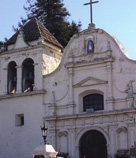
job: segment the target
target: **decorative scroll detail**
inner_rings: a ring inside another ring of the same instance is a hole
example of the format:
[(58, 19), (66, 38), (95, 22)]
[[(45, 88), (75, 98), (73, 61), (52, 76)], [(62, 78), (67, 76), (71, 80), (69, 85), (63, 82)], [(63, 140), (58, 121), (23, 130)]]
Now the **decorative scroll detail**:
[(111, 47), (110, 42), (109, 40), (107, 43), (107, 51), (111, 51)]
[(65, 98), (68, 93), (69, 89), (69, 86), (67, 86), (67, 90), (63, 97), (58, 99), (58, 100), (55, 101), (58, 102), (62, 100), (64, 98)]
[(72, 67), (76, 65), (80, 65), (82, 64), (89, 65), (87, 64), (91, 65), (90, 64), (98, 63), (110, 61), (114, 61), (115, 60), (114, 57), (112, 57), (111, 51), (107, 51), (99, 53), (100, 52), (95, 52), (95, 51), (94, 49), (94, 53), (84, 54), (82, 52), (82, 55), (76, 56), (74, 55), (69, 57), (68, 63), (67, 61), (65, 64), (66, 67), (71, 67), (72, 65)]
[(120, 131), (127, 132), (127, 128), (123, 126), (121, 128), (120, 126), (117, 130), (117, 134), (118, 133), (122, 132)]
[(58, 136), (60, 137), (64, 136), (67, 137), (68, 136), (68, 132), (66, 131), (62, 131), (60, 132), (59, 132)]
[(128, 97), (132, 97), (133, 95), (133, 87), (132, 82), (133, 84), (134, 80), (130, 80), (126, 86), (126, 88), (125, 92), (128, 93)]

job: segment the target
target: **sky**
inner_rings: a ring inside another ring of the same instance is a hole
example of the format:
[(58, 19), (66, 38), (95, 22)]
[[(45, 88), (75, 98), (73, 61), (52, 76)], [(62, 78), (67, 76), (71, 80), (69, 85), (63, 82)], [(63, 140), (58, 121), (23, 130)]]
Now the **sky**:
[[(127, 51), (130, 58), (136, 60), (136, 38), (135, 40), (136, 34), (136, 0), (99, 0), (99, 3), (93, 4), (93, 23), (95, 23), (97, 29), (98, 28), (103, 29), (107, 32), (116, 37), (123, 45)], [(21, 17), (26, 18), (26, 13), (24, 9), (23, 10), (23, 5), (27, 5), (25, 0), (0, 0), (0, 41), (3, 41), (5, 37), (10, 38), (14, 33), (12, 26), (13, 26), (17, 27)], [(90, 2), (90, 0), (62, 0), (65, 5), (65, 6), (70, 13), (71, 15), (67, 20), (71, 22), (72, 20), (76, 22), (77, 24), (80, 20), (82, 24), (82, 30), (87, 29), (90, 22), (90, 8), (89, 6), (85, 6), (82, 4)]]

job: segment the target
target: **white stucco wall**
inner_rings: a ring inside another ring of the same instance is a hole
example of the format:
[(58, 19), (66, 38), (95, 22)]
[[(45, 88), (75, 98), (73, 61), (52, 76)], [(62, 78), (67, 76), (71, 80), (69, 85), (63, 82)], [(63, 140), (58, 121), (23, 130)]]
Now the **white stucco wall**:
[[(31, 153), (37, 145), (43, 142), (41, 130), (41, 126), (43, 125), (43, 119), (45, 112), (44, 104), (43, 101), (43, 97), (46, 92), (43, 86), (43, 73), (47, 74), (53, 71), (57, 67), (60, 62), (61, 58), (61, 53), (56, 51), (52, 51), (52, 48), (48, 49), (43, 45), (38, 45), (27, 47), (12, 49), (2, 53), (0, 56), (0, 121), (1, 132), (0, 137), (0, 149), (1, 157), (20, 158), (28, 157), (32, 157)], [(22, 93), (22, 62), (27, 59), (30, 58), (34, 61), (34, 89), (32, 92)], [(17, 76), (17, 90), (15, 94), (7, 94), (7, 84), (8, 68), (8, 64), (12, 61), (16, 62)], [(17, 126), (17, 116), (21, 114), (24, 116), (24, 125), (21, 126)], [(43, 72), (43, 68), (44, 62), (46, 65), (46, 73)], [(17, 44), (20, 45), (22, 44)]]
[[(44, 97), (44, 101), (46, 114), (45, 120), (49, 123), (50, 131), (49, 141), (54, 145), (57, 150), (61, 150), (60, 148), (67, 139), (68, 145), (63, 146), (65, 152), (67, 152), (74, 158), (79, 158), (79, 154), (80, 138), (86, 131), (94, 129), (102, 132), (107, 141), (107, 152), (109, 157), (114, 156), (118, 149), (130, 149), (130, 147), (134, 145), (136, 132), (135, 129), (135, 118), (136, 116), (134, 112), (135, 104), (134, 100), (136, 91), (135, 86), (135, 82), (136, 62), (128, 59), (125, 50), (121, 44), (113, 37), (104, 31), (99, 29), (92, 32), (84, 31), (78, 35), (75, 35), (71, 40), (66, 48), (61, 62), (58, 68), (53, 73), (44, 76), (44, 87), (47, 92)], [(94, 92), (102, 93), (104, 97), (104, 110), (91, 113), (83, 112), (83, 97), (87, 94), (96, 93)], [(94, 43), (94, 53), (90, 54), (86, 54), (86, 44), (90, 38)], [(126, 127), (126, 131), (122, 130)]]
[[(9, 157), (11, 158), (18, 157), (22, 158), (27, 157), (31, 157), (31, 151), (33, 151), (35, 147), (36, 146), (42, 142), (42, 138), (41, 134), (40, 125), (42, 126), (43, 109), (42, 95), (30, 95), (23, 97), (18, 97), (7, 99), (6, 98), (1, 100), (0, 103), (0, 112), (1, 110), (0, 118), (1, 136), (0, 147), (1, 157)], [(18, 114), (24, 114), (24, 125), (22, 126), (16, 126), (15, 121), (15, 116)]]
[[(102, 133), (106, 140), (107, 144), (107, 151), (108, 157), (114, 156), (118, 149), (130, 149), (136, 140), (135, 118), (136, 118), (135, 110), (136, 104), (135, 105), (136, 82), (135, 78), (136, 68), (136, 62), (129, 59), (122, 45), (113, 37), (101, 29), (97, 29), (93, 31), (86, 30), (77, 35), (74, 35), (65, 49), (61, 61), (61, 55), (44, 46), (36, 46), (28, 48), (22, 48), (15, 50), (11, 50), (1, 54), (0, 59), (0, 126), (2, 129), (0, 137), (0, 147), (1, 145), (0, 152), (3, 157), (18, 158), (31, 157), (31, 153), (35, 147), (39, 145), (42, 141), (40, 127), (44, 120), (47, 126), (48, 124), (48, 135), (47, 142), (53, 145), (56, 151), (68, 153), (73, 158), (79, 158), (80, 152), (80, 140), (84, 133), (91, 130), (96, 130)], [(28, 58), (33, 59), (35, 71), (35, 88), (33, 92), (23, 93), (21, 91), (21, 66), (23, 61)], [(104, 96), (104, 110), (96, 111), (88, 113), (83, 111), (83, 98), (86, 94), (99, 93)], [(14, 61), (17, 63), (18, 85), (16, 94), (7, 95), (7, 66), (10, 61)], [(24, 113), (24, 126), (15, 126), (15, 115)], [(88, 40), (92, 40), (94, 44), (94, 53), (90, 54), (87, 54), (87, 44)]]

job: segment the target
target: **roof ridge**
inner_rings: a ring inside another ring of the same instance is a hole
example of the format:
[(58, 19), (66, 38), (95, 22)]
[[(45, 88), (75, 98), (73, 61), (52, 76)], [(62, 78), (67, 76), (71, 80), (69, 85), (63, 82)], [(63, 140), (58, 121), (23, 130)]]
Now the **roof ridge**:
[[(41, 36), (42, 37), (41, 31), (38, 23), (40, 23), (40, 21), (36, 18), (35, 18), (38, 29)], [(41, 24), (42, 24), (42, 23), (41, 22)]]
[[(45, 41), (55, 45), (61, 48), (62, 50), (63, 48), (63, 47), (60, 43), (52, 34), (37, 18), (35, 18), (39, 32), (43, 40), (45, 40)], [(46, 33), (45, 34), (43, 33), (42, 35), (42, 30), (45, 29)], [(48, 36), (47, 39), (44, 35), (46, 34)]]

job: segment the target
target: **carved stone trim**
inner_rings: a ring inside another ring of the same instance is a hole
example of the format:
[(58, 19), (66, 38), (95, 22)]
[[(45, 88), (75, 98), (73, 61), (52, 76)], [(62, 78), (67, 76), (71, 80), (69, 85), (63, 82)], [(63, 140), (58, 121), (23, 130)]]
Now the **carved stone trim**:
[[(75, 59), (74, 62), (68, 62), (65, 64), (66, 68), (73, 68), (77, 67), (88, 66), (98, 64), (103, 64), (109, 62), (113, 62), (114, 60), (115, 59), (111, 57), (109, 58), (95, 58), (91, 60), (82, 59), (84, 60), (81, 59), (76, 61)], [(86, 55), (86, 58), (90, 59), (88, 58), (91, 56), (87, 55), (89, 56)], [(85, 59), (85, 56), (84, 57)]]
[(123, 126), (121, 127), (120, 127), (116, 130), (118, 134), (119, 133), (122, 131), (127, 132), (127, 128)]
[(67, 137), (68, 136), (68, 132), (66, 131), (62, 131), (58, 133), (58, 134), (59, 137), (63, 136)]
[[(108, 83), (108, 81), (106, 81), (96, 78), (90, 76), (86, 78), (73, 86), (75, 88), (80, 87), (91, 86), (95, 85), (104, 84)], [(85, 83), (90, 80), (95, 81), (95, 83), (83, 85)]]
[[(123, 109), (125, 110), (112, 111), (104, 112), (102, 111), (94, 113), (87, 113), (89, 114), (85, 113), (81, 113), (77, 115), (66, 115), (54, 117), (45, 117), (45, 119), (46, 121), (63, 120), (82, 118), (82, 119), (85, 118), (90, 118), (92, 119), (96, 117), (103, 117), (107, 116), (105, 117), (110, 117), (112, 116), (116, 118), (117, 115), (123, 115), (131, 113), (134, 113), (135, 115), (135, 109)], [(109, 118), (108, 121), (109, 122), (111, 123), (111, 121)], [(117, 119), (116, 122), (117, 123), (118, 123)], [(131, 119), (130, 121), (132, 121)], [(115, 120), (114, 121), (115, 123)]]
[(38, 91), (34, 91), (23, 93), (14, 94), (2, 95), (0, 96), (0, 100), (5, 99), (7, 99), (19, 97), (32, 96), (33, 95), (42, 94), (46, 93), (46, 90), (36, 90)]

